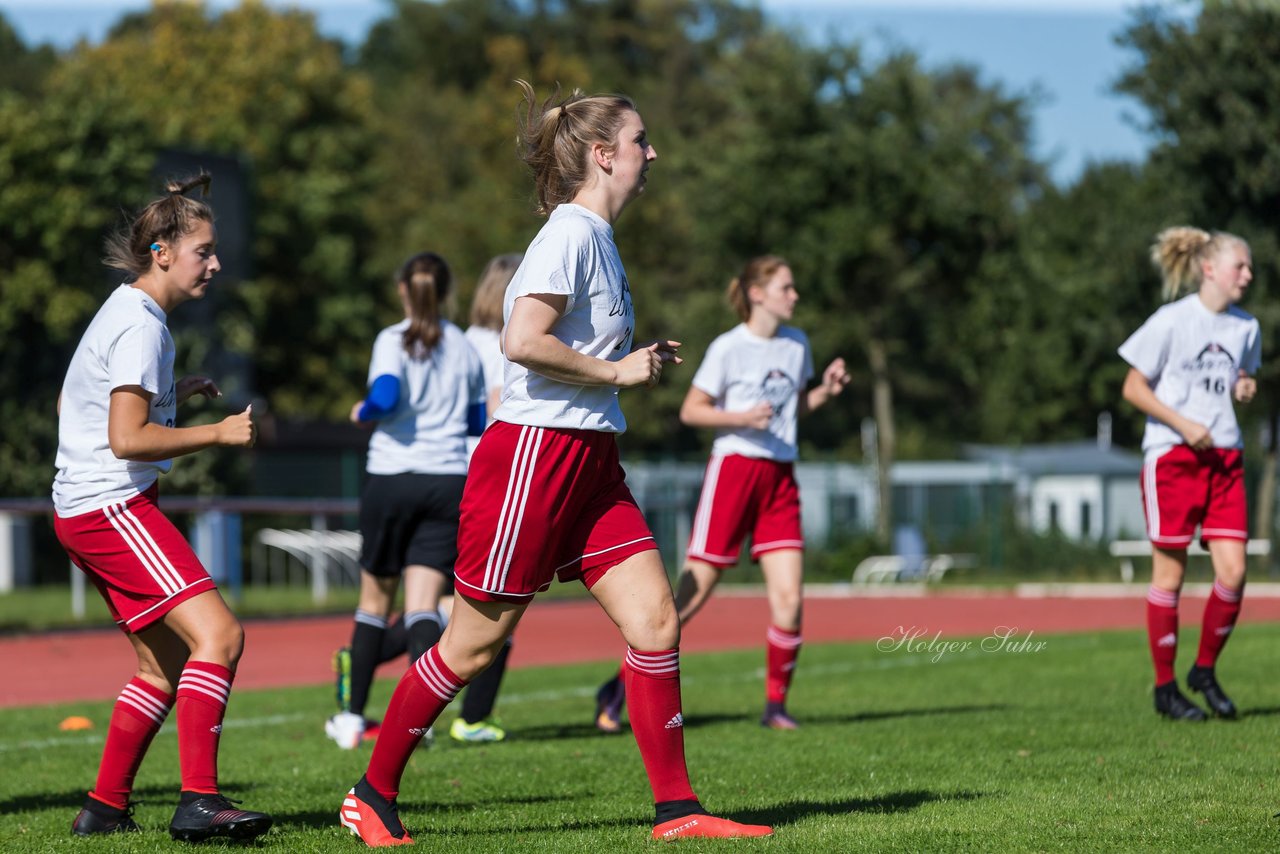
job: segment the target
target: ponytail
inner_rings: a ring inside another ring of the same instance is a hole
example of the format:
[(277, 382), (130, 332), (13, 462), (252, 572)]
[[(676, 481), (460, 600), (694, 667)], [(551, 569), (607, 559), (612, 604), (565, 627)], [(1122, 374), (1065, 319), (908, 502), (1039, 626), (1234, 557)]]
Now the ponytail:
[(187, 193), (199, 186), (202, 198), (209, 196), (212, 175), (202, 170), (196, 175), (185, 179), (168, 181), (166, 185), (166, 195), (151, 202), (135, 215), (129, 223), (108, 237), (106, 241), (104, 263), (109, 267), (123, 271), (136, 279), (149, 271), (153, 262), (151, 244), (158, 242), (175, 243), (195, 229), (198, 222), (214, 222), (213, 210), (204, 200), (187, 197)]
[(405, 287), (409, 314), (409, 325), (403, 334), (403, 346), (412, 358), (422, 358), (429, 354), (439, 342), (442, 334), (441, 307), (448, 296), (451, 284), (451, 275), (448, 265), (442, 257), (432, 252), (422, 252), (405, 261), (397, 275), (397, 282)]
[(748, 261), (740, 275), (731, 280), (726, 291), (726, 298), (731, 307), (743, 322), (749, 321), (751, 314), (750, 288), (754, 286), (763, 287), (779, 268), (789, 266), (785, 259), (776, 255), (762, 255)]
[(1243, 239), (1233, 234), (1218, 231), (1210, 232), (1190, 226), (1180, 226), (1166, 229), (1160, 232), (1150, 250), (1151, 261), (1161, 273), (1163, 299), (1171, 302), (1183, 293), (1198, 288), (1203, 276), (1202, 262), (1230, 244), (1248, 245)]

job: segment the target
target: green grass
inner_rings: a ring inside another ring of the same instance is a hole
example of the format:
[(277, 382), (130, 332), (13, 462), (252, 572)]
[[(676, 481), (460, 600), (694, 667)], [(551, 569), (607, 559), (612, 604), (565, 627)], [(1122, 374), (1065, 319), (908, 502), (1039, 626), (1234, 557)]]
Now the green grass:
[[(1145, 638), (1137, 632), (1034, 637), (1046, 645), (1039, 651), (985, 651), (978, 645), (935, 661), (929, 651), (877, 650), (873, 644), (811, 645), (804, 650), (790, 706), (803, 728), (789, 734), (763, 730), (756, 722), (762, 694), (759, 651), (684, 657), (686, 736), (694, 785), (709, 808), (739, 819), (776, 825), (771, 840), (680, 843), (683, 852), (1271, 850), (1278, 830), (1275, 749), (1280, 733), (1280, 688), (1271, 671), (1280, 625), (1247, 625), (1233, 638), (1219, 675), (1245, 711), (1242, 721), (1175, 725), (1152, 712)], [(651, 797), (632, 738), (598, 736), (590, 726), (592, 690), (609, 668), (583, 665), (510, 672), (499, 707), (511, 738), (500, 745), (460, 746), (445, 737), (413, 758), (402, 785), (401, 814), (419, 844), (440, 852), (582, 852), (658, 850), (646, 839)], [(159, 735), (137, 781), (138, 819), (147, 832), (126, 838), (71, 839), (68, 826), (92, 780), (111, 703), (99, 702), (0, 711), (0, 851), (173, 851), (166, 829), (178, 786), (176, 741), (170, 729)], [(277, 817), (277, 826), (255, 847), (275, 851), (354, 852), (360, 848), (334, 818), (342, 795), (363, 771), (369, 751), (340, 752), (322, 736), (321, 721), (333, 705), (329, 686), (234, 693), (223, 741), (221, 772), (226, 793)], [(70, 714), (85, 714), (97, 723), (96, 734), (59, 733), (57, 723)], [(1181, 669), (1189, 665), (1195, 630), (1184, 634)], [(384, 703), (391, 685), (377, 686), (374, 698)]]

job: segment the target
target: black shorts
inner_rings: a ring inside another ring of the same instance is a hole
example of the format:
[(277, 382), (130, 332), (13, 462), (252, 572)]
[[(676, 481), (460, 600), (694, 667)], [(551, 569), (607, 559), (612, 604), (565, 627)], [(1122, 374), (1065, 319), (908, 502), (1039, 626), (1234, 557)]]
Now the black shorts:
[(451, 577), (456, 559), (460, 504), (466, 475), (440, 475), (405, 473), (393, 475), (369, 475), (360, 504), (360, 527), (362, 536), (361, 567), (375, 576), (392, 577), (400, 575), (406, 566), (421, 565), (436, 569)]

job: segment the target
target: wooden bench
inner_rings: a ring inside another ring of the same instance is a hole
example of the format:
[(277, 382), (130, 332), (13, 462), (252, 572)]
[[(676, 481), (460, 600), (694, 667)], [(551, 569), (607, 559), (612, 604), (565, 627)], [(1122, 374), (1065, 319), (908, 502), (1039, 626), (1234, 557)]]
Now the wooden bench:
[[(1134, 580), (1133, 558), (1150, 556), (1152, 552), (1151, 543), (1147, 540), (1117, 540), (1110, 543), (1109, 550), (1111, 556), (1121, 558), (1120, 573), (1122, 581), (1128, 583)], [(1251, 539), (1246, 542), (1246, 554), (1250, 556), (1262, 556), (1269, 555), (1271, 548), (1271, 541), (1263, 539)], [(1189, 555), (1205, 555), (1209, 552), (1201, 546), (1198, 540), (1194, 540), (1187, 549)]]

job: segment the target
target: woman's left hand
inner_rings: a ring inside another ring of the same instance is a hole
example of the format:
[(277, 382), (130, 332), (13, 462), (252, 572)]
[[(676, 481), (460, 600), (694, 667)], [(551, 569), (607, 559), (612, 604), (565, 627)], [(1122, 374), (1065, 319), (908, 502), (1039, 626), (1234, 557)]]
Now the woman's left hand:
[(201, 394), (210, 400), (221, 396), (221, 391), (213, 380), (207, 377), (199, 376), (188, 376), (179, 380), (175, 386), (176, 401), (181, 404), (196, 394)]
[(848, 372), (843, 358), (836, 358), (825, 370), (823, 374), (823, 386), (831, 397), (839, 395), (851, 381), (851, 376)]
[(1236, 401), (1243, 403), (1247, 403), (1251, 401), (1256, 393), (1257, 386), (1256, 379), (1240, 371), (1238, 378), (1233, 388), (1233, 396)]

